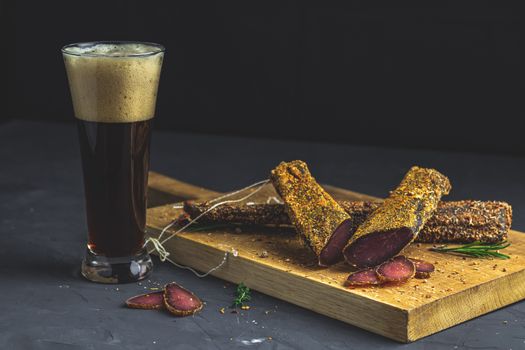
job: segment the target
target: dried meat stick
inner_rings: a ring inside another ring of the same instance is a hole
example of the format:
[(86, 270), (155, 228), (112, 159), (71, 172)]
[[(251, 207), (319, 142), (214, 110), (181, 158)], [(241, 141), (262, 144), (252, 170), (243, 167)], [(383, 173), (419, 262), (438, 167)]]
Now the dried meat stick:
[(305, 163), (298, 160), (288, 162), (283, 162), (271, 171), (270, 178), (276, 190), (284, 201), (285, 209), (292, 223), (305, 242), (317, 256), (319, 265), (324, 266), (332, 265), (342, 259), (341, 251), (351, 234), (352, 218), (315, 180), (311, 175)]
[[(507, 239), (507, 235), (512, 223), (512, 207), (506, 202), (465, 200), (465, 201), (440, 202), (433, 216), (429, 219), (420, 232), (415, 241), (421, 243), (470, 243), (476, 241), (487, 243), (496, 243)], [(199, 219), (199, 223), (206, 224), (274, 225), (291, 225), (283, 204), (271, 204), (257, 204), (237, 206), (225, 204), (214, 209)], [(375, 202), (347, 201), (338, 201), (339, 205), (352, 217), (352, 234), (381, 203)], [(184, 204), (184, 210), (192, 219), (205, 212), (212, 206), (204, 202), (199, 203), (187, 200)]]
[(353, 266), (364, 267), (376, 266), (398, 254), (415, 239), (426, 222), (434, 213), (442, 196), (448, 194), (451, 188), (448, 178), (435, 170), (417, 167), (412, 167), (405, 176), (401, 183), (379, 207), (370, 214), (363, 224), (358, 227), (343, 251), (345, 260)]
[(421, 231), (416, 240), (417, 242), (428, 243), (469, 243), (477, 241), (488, 243), (496, 243), (506, 240), (512, 223), (512, 208), (508, 203), (495, 201), (482, 201), (466, 200), (468, 201), (450, 202), (440, 202), (434, 216), (430, 218)]
[[(197, 220), (202, 224), (210, 224), (227, 223), (249, 225), (292, 225), (283, 204), (272, 203), (270, 204), (248, 204), (240, 206), (238, 205), (226, 204), (216, 207)], [(190, 200), (184, 202), (184, 212), (188, 214), (192, 220), (202, 214), (210, 208), (212, 204), (208, 204), (208, 202), (195, 202)]]

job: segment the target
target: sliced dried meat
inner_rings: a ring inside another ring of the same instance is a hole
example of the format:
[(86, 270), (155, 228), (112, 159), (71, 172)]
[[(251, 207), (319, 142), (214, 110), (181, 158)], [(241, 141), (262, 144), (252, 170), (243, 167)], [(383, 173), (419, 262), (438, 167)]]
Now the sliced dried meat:
[(196, 295), (174, 282), (165, 285), (163, 296), (164, 304), (168, 311), (177, 316), (185, 316), (192, 315), (199, 311), (203, 308), (203, 303)]
[(432, 272), (434, 272), (435, 268), (433, 264), (429, 262), (418, 259), (413, 258), (409, 258), (414, 264), (416, 269), (415, 276), (416, 278), (420, 279), (424, 279), (429, 278)]
[[(347, 237), (349, 232), (343, 232), (351, 227), (346, 221), (351, 221), (351, 217), (315, 180), (311, 175), (306, 164), (298, 160), (288, 162), (281, 162), (271, 173), (270, 178), (276, 190), (284, 201), (285, 209), (292, 223), (307, 245), (311, 248), (318, 258), (319, 265), (324, 266), (332, 264), (342, 258), (340, 251), (340, 237)], [(336, 233), (336, 238), (331, 240), (333, 233)]]
[(379, 280), (385, 283), (401, 283), (407, 281), (414, 276), (416, 271), (415, 264), (409, 259), (404, 256), (396, 256), (375, 268), (375, 272), (377, 273)]
[(382, 283), (374, 268), (366, 268), (368, 269), (363, 269), (355, 272), (349, 275), (349, 276), (345, 282), (345, 286), (349, 287), (366, 286), (378, 285)]
[(330, 266), (344, 260), (343, 249), (346, 245), (350, 238), (354, 232), (353, 226), (351, 220), (345, 220), (340, 224), (329, 238), (325, 246), (321, 251), (319, 255), (319, 266)]
[(379, 207), (370, 214), (363, 224), (359, 226), (344, 249), (343, 253), (347, 262), (354, 266), (361, 267), (367, 267), (376, 266), (398, 254), (415, 239), (420, 231), (427, 221), (434, 213), (442, 196), (448, 194), (451, 187), (448, 178), (435, 170), (417, 167), (412, 167), (405, 176), (399, 185)]
[(159, 292), (148, 293), (132, 297), (126, 300), (126, 304), (129, 308), (142, 309), (160, 309), (164, 308), (164, 297), (163, 299), (164, 291), (157, 291)]

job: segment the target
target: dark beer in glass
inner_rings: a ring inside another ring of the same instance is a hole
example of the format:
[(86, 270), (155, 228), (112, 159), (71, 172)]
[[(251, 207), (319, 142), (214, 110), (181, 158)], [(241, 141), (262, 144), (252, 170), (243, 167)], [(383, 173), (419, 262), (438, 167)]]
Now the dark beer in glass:
[(165, 49), (158, 44), (135, 42), (93, 42), (68, 45), (62, 49), (78, 128), (83, 171), (88, 233), (87, 251), (82, 264), (82, 274), (91, 281), (110, 283), (132, 282), (145, 278), (152, 269), (152, 262), (145, 248), (146, 209), (151, 129), (151, 122), (154, 115), (158, 84)]

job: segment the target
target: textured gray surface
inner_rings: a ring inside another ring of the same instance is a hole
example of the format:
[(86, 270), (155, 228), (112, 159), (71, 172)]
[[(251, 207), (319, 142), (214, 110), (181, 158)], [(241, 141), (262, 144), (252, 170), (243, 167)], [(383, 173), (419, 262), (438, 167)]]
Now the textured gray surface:
[[(114, 286), (89, 283), (79, 277), (79, 265), (85, 240), (85, 222), (78, 146), (74, 125), (46, 123), (14, 122), (0, 125), (0, 293), (0, 349), (349, 349), (387, 349), (396, 348), (419, 349), (525, 349), (525, 302), (518, 303), (407, 345), (401, 344), (258, 293), (254, 293), (251, 310), (236, 314), (220, 314), (218, 310), (231, 304), (234, 286), (212, 277), (198, 279), (190, 273), (158, 262), (149, 282)], [(515, 213), (514, 228), (525, 230), (525, 158), (416, 151), (228, 138), (157, 132), (153, 139), (152, 169), (183, 180), (221, 191), (231, 190), (264, 178), (270, 169), (281, 160), (302, 159), (310, 163), (313, 173), (320, 181), (382, 197), (398, 182), (405, 171), (413, 164), (436, 167), (449, 176), (454, 186), (450, 199), (471, 198), (505, 200), (513, 204)], [(206, 300), (206, 308), (198, 316), (179, 319), (162, 312), (130, 310), (121, 305), (126, 298), (168, 281), (177, 281)], [(254, 338), (262, 342), (248, 345)]]

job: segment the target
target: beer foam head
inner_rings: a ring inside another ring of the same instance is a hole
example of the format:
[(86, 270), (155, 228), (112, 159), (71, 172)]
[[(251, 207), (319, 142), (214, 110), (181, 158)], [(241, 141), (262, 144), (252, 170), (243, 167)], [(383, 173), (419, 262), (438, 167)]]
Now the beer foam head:
[(79, 119), (89, 121), (115, 123), (134, 122), (151, 119), (154, 115), (158, 85), (163, 57), (163, 48), (159, 45), (143, 43), (102, 43), (71, 44), (62, 49), (72, 97), (75, 115)]

